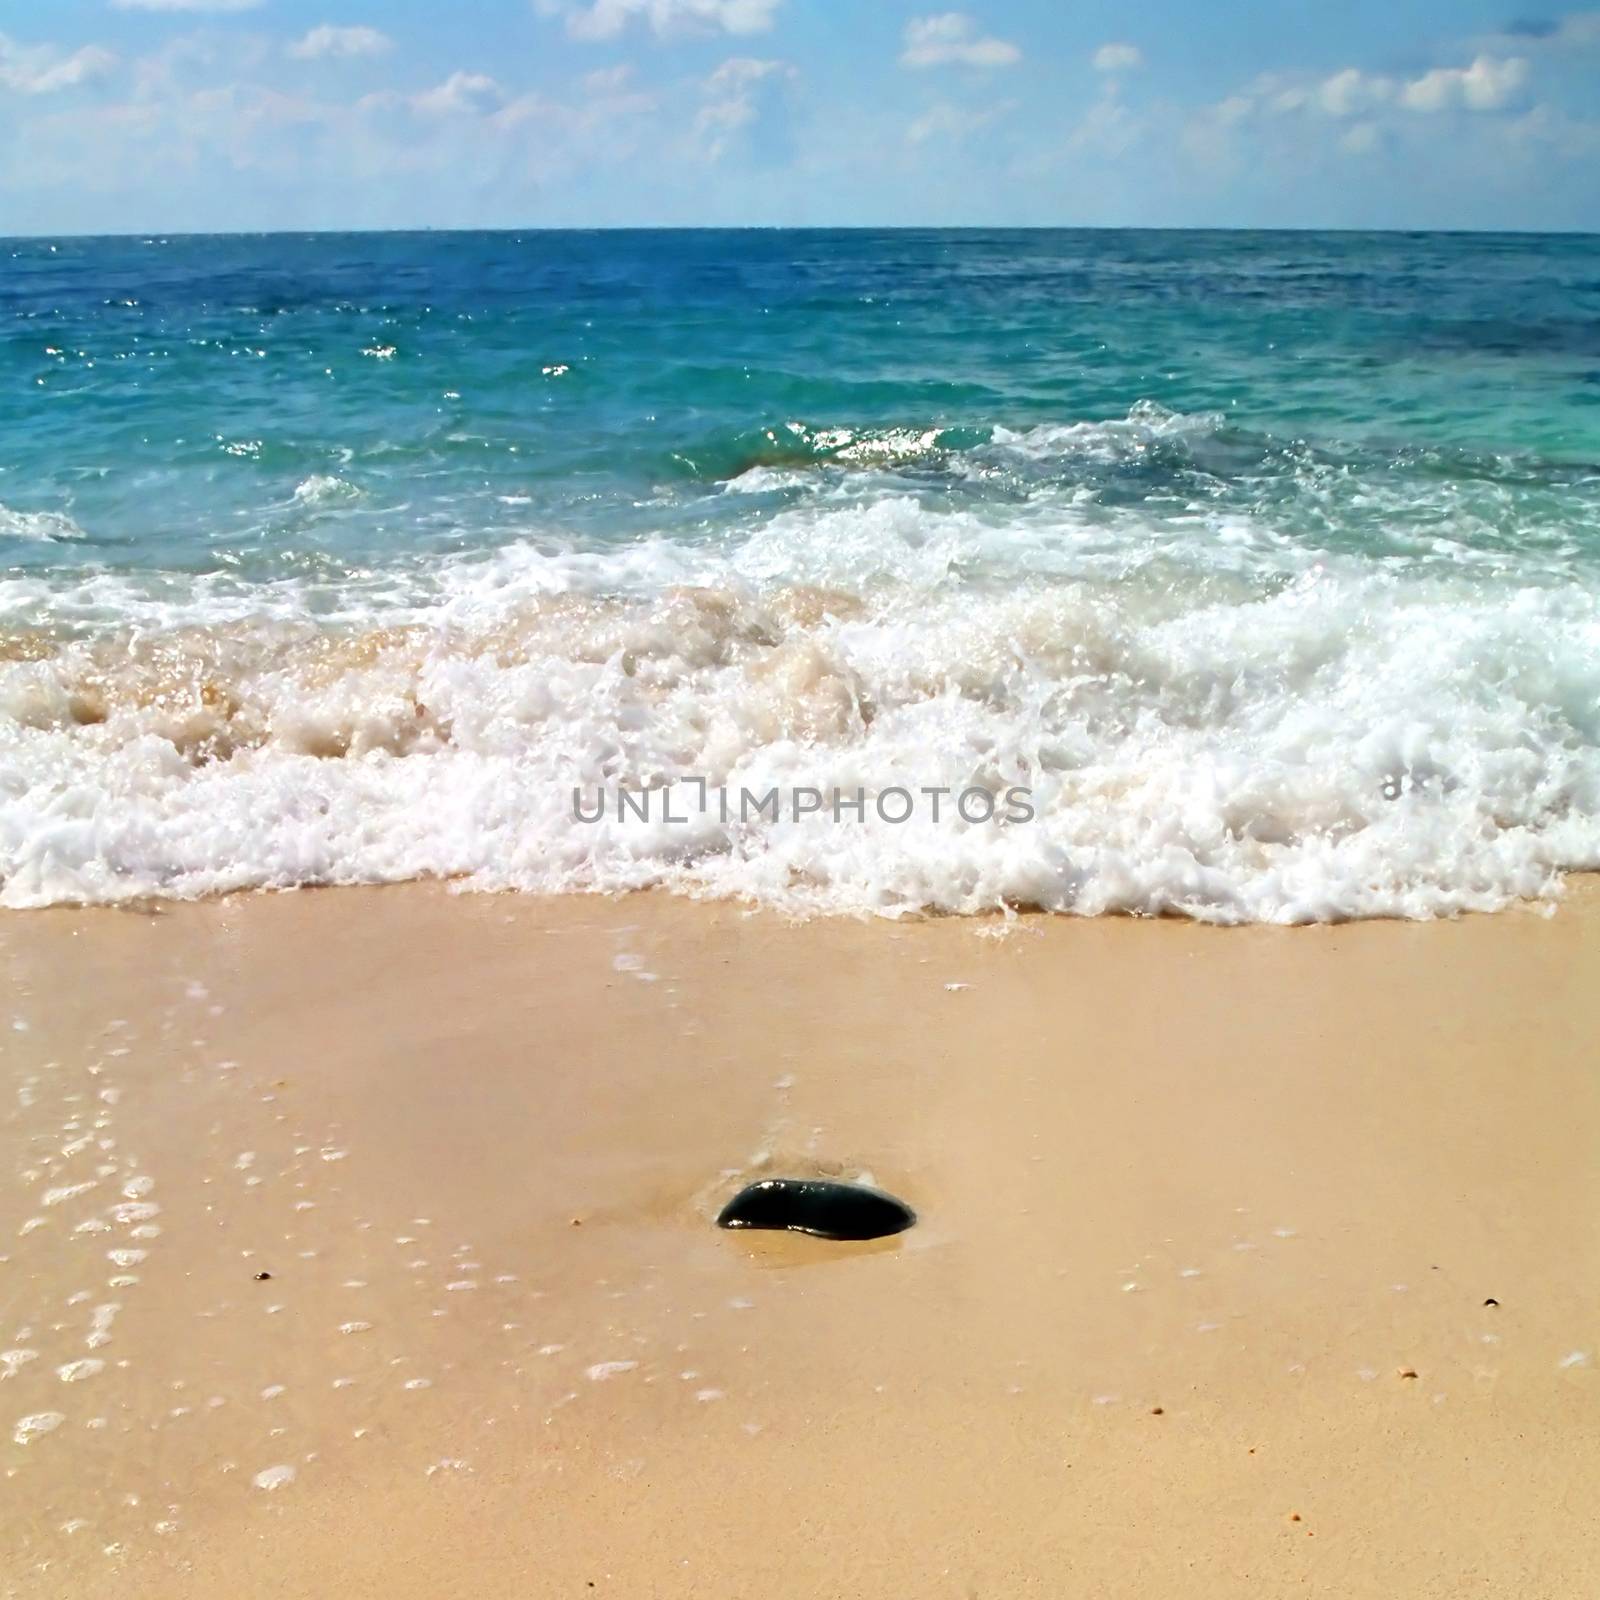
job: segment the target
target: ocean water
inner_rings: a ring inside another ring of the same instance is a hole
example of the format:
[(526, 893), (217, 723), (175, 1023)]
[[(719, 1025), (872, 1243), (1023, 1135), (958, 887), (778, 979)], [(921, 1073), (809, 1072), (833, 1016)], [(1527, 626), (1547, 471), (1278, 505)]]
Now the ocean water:
[[(448, 878), (470, 888), (581, 892), (659, 885), (806, 912), (1165, 912), (1224, 922), (1439, 915), (1559, 894), (1562, 873), (1600, 864), (1600, 237), (756, 231), (40, 240), (0, 242), (0, 903), (15, 906), (193, 896), (246, 887)], [(687, 785), (1031, 792), (1031, 821), (850, 814), (577, 818), (573, 794)]]

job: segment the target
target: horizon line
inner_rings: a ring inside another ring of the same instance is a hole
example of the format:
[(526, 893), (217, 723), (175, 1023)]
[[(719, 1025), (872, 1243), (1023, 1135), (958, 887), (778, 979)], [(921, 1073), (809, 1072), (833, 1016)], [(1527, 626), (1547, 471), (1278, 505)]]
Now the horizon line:
[(1593, 228), (1436, 227), (1197, 224), (925, 224), (817, 223), (795, 224), (749, 223), (676, 224), (536, 224), (520, 225), (440, 226), (423, 224), (387, 227), (292, 227), (205, 229), (195, 228), (3, 233), (0, 242), (19, 243), (61, 240), (113, 240), (230, 238), (335, 237), (438, 234), (445, 235), (748, 233), (843, 234), (852, 233), (968, 233), (1015, 234), (1090, 233), (1155, 234), (1287, 234), (1420, 237), (1600, 238), (1600, 224)]

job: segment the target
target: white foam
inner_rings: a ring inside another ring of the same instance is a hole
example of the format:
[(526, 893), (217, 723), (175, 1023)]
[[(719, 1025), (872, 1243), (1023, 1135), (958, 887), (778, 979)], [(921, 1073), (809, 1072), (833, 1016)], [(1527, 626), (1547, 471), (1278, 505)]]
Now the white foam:
[(112, 1339), (112, 1328), (116, 1318), (121, 1309), (120, 1303), (106, 1303), (95, 1307), (91, 1314), (90, 1329), (85, 1341), (86, 1347), (90, 1349), (101, 1348)]
[(38, 1350), (23, 1348), (17, 1348), (0, 1352), (0, 1381), (16, 1376), (22, 1367), (38, 1358)]
[(0, 504), (0, 538), (48, 542), (85, 538), (84, 530), (67, 514), (53, 511), (19, 512)]
[(296, 487), (292, 497), (295, 503), (304, 506), (320, 506), (339, 503), (359, 498), (361, 493), (359, 487), (334, 475), (318, 474), (301, 481)]
[(1217, 413), (1177, 413), (1147, 400), (1134, 405), (1126, 418), (1039, 425), (1021, 432), (1000, 425), (993, 429), (993, 443), (1003, 451), (1031, 461), (1057, 461), (1067, 457), (1109, 463), (1143, 455), (1158, 444), (1214, 433), (1223, 423)]
[(36, 1438), (54, 1431), (66, 1421), (65, 1415), (58, 1412), (42, 1412), (24, 1416), (18, 1420), (13, 1430), (13, 1441), (19, 1445), (26, 1445)]
[(723, 483), (723, 492), (729, 494), (747, 494), (754, 495), (809, 488), (814, 480), (813, 472), (800, 468), (783, 468), (757, 464)]
[[(654, 540), (602, 549), (534, 537), (493, 554), (356, 577), (340, 592), (202, 579), (181, 587), (101, 574), (28, 598), (0, 581), (0, 616), (45, 604), (74, 626), (112, 615), (145, 629), (134, 643), (96, 631), (42, 659), (0, 661), (0, 903), (13, 906), (199, 896), (233, 889), (442, 877), (472, 888), (610, 892), (654, 885), (814, 913), (976, 912), (1014, 904), (1071, 912), (1173, 912), (1220, 922), (1443, 915), (1558, 894), (1562, 871), (1600, 866), (1600, 615), (1592, 574), (1557, 547), (1514, 569), (1460, 531), (1461, 556), (1415, 542), (1380, 559), (1332, 551), (1259, 517), (1189, 508), (1168, 518), (1057, 496), (981, 513), (885, 496), (794, 505), (728, 545)], [(697, 778), (762, 793), (775, 786), (1031, 789), (1035, 820), (1016, 825), (911, 820), (755, 819), (580, 823), (572, 791)], [(1138, 411), (1126, 420), (995, 436), (993, 450), (1015, 456), (1135, 452), (1215, 421)]]

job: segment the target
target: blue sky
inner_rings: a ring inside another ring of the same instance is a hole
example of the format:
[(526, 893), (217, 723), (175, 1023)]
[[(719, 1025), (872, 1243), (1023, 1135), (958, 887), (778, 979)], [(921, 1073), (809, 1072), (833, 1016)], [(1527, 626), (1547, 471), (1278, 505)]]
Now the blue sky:
[(116, 0), (8, 0), (0, 16), (0, 233), (427, 226), (814, 224), (1144, 225), (1600, 228), (1600, 10), (1540, 10), (1535, 0), (1115, 0), (975, 0), (955, 10), (894, 0)]

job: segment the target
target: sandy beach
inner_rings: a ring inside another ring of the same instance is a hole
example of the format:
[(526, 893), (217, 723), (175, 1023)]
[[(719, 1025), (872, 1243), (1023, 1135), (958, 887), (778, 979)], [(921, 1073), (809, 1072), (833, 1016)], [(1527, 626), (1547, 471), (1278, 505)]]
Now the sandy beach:
[[(1588, 1597), (1600, 1582), (1585, 1489), (1599, 1474), (1600, 1081), (1593, 1060), (1600, 896), (1584, 885), (1556, 913), (1284, 930), (1105, 919), (791, 923), (661, 896), (553, 900), (407, 887), (238, 897), (148, 910), (19, 912), (0, 921), (5, 1063), (0, 1273), (6, 1594), (21, 1596), (1063, 1596)], [(917, 1228), (866, 1246), (717, 1231), (715, 1208), (752, 1174), (864, 1173), (917, 1207)]]

